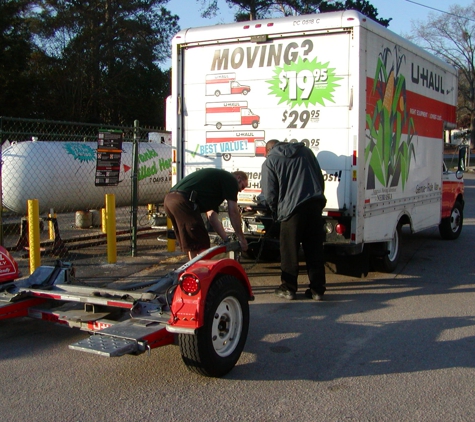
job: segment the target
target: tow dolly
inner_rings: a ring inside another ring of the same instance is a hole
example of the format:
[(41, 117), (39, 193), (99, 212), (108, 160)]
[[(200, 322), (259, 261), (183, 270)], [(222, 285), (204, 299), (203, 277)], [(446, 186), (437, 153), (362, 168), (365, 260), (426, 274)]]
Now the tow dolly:
[(220, 377), (232, 370), (240, 357), (246, 341), (249, 325), (249, 304), (254, 298), (248, 277), (239, 262), (240, 247), (238, 241), (212, 247), (158, 280), (130, 284), (120, 290), (77, 285), (72, 284), (74, 269), (72, 264), (57, 260), (55, 266), (40, 266), (27, 278), (0, 285), (0, 320), (21, 317), (29, 317), (52, 322), (92, 333), (89, 337), (70, 345), (70, 349), (111, 357), (128, 354), (137, 355), (158, 347), (178, 343), (184, 364), (192, 371), (205, 376)]

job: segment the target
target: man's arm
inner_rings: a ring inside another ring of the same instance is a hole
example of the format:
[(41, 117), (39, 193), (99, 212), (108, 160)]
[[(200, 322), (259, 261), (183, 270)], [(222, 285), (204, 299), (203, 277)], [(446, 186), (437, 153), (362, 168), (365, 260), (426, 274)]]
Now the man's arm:
[(210, 223), (215, 232), (224, 240), (226, 240), (227, 236), (226, 232), (220, 220), (219, 219), (218, 214), (213, 210), (211, 210), (206, 213), (208, 220)]
[(247, 240), (245, 239), (244, 234), (242, 230), (242, 224), (240, 211), (236, 201), (228, 200), (228, 212), (230, 220), (240, 244), (243, 251), (246, 251), (248, 248)]
[[(237, 207), (237, 202), (228, 200), (228, 214), (236, 235), (239, 241), (242, 250), (245, 251), (248, 249), (247, 241), (244, 236), (242, 229), (241, 222), (241, 217), (238, 206)], [(227, 234), (223, 227), (221, 222), (218, 217), (218, 214), (212, 210), (207, 212), (207, 217), (211, 225), (218, 235), (224, 240), (226, 240)]]
[(278, 196), (278, 184), (277, 179), (273, 171), (269, 165), (269, 159), (266, 159), (262, 166), (261, 173), (261, 189), (264, 196), (267, 204), (272, 212), (273, 218), (277, 220)]

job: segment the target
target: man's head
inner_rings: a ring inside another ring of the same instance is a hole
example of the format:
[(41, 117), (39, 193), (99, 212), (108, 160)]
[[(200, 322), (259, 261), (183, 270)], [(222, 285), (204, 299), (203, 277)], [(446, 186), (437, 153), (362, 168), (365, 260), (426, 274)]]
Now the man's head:
[(266, 148), (265, 153), (266, 157), (268, 154), (271, 150), (279, 141), (275, 139), (274, 139), (267, 141), (265, 148)]
[(236, 178), (238, 182), (239, 189), (239, 193), (240, 192), (248, 186), (248, 177), (246, 173), (242, 171), (236, 171), (232, 173)]

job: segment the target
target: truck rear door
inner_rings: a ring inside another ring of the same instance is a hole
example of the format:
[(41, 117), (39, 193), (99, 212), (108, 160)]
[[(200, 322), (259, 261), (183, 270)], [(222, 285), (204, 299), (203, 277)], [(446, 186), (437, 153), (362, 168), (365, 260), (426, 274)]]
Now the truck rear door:
[[(303, 142), (312, 149), (319, 161), (326, 179), (327, 208), (337, 210), (350, 207), (351, 199), (349, 193), (353, 148), (349, 141), (350, 122), (349, 111), (351, 91), (349, 58), (352, 39), (349, 31), (338, 29), (329, 32), (325, 23), (308, 22), (303, 19), (284, 19), (270, 29), (265, 42), (259, 42), (263, 38), (246, 37), (241, 24), (218, 26), (206, 29), (206, 34), (186, 32), (190, 42), (183, 41), (173, 69), (181, 69), (175, 80), (176, 93), (181, 99), (181, 113), (179, 126), (183, 129), (178, 141), (182, 150), (182, 168), (183, 176), (202, 167), (219, 167), (229, 171), (242, 170), (249, 175), (249, 189), (260, 190), (261, 167), (265, 158), (260, 153), (261, 145), (256, 148), (254, 132), (257, 126), (237, 121), (224, 127), (206, 125), (206, 107), (212, 107), (214, 102), (220, 103), (247, 102), (250, 110), (259, 118), (258, 129), (265, 141), (275, 139), (286, 142)], [(206, 94), (206, 80), (214, 74), (220, 74), (233, 72), (240, 84), (251, 87), (246, 94), (220, 94), (219, 101)], [(234, 39), (226, 40), (231, 31)], [(209, 139), (215, 139), (215, 144), (211, 145)], [(333, 20), (328, 26), (334, 26)], [(206, 37), (211, 40), (204, 43)]]

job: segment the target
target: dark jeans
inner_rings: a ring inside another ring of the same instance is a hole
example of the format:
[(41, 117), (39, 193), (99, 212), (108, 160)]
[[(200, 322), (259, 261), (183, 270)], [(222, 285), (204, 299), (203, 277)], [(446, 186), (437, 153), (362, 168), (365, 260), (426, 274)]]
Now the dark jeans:
[(283, 284), (290, 290), (296, 292), (298, 288), (299, 256), (299, 252), (300, 244), (302, 244), (306, 263), (306, 268), (309, 280), (309, 287), (317, 292), (317, 294), (322, 294), (326, 291), (325, 283), (326, 285), (323, 246), (324, 236), (323, 232), (322, 203), (318, 200), (309, 200), (298, 207), (288, 220), (281, 222), (280, 233), (281, 272), (281, 279)]

